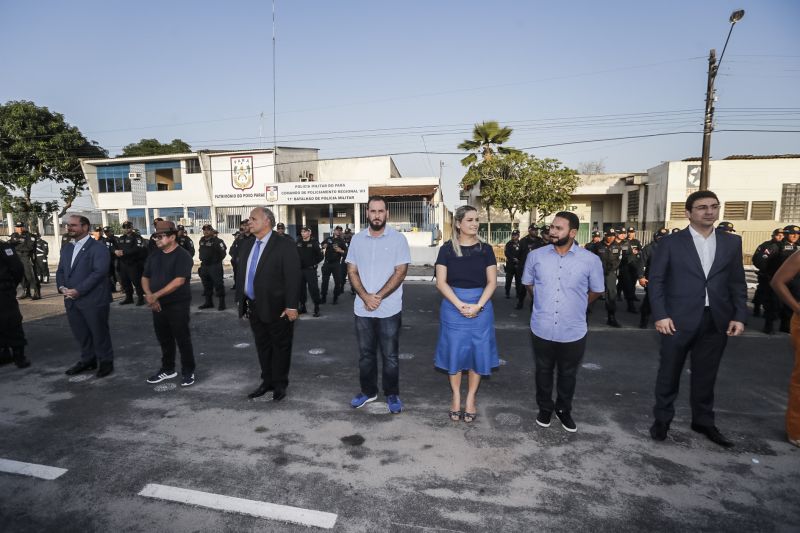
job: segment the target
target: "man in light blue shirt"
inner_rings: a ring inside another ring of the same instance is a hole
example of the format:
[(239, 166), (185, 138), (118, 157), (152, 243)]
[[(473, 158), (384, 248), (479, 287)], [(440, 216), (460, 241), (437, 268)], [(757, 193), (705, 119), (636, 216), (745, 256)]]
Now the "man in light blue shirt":
[(396, 414), (401, 412), (403, 404), (399, 397), (399, 335), (401, 327), (402, 287), (410, 261), (410, 252), (406, 237), (386, 225), (389, 214), (387, 201), (382, 197), (373, 195), (368, 203), (369, 228), (356, 234), (351, 241), (346, 260), (351, 286), (358, 296), (354, 301), (355, 327), (360, 354), (359, 365), (361, 392), (351, 400), (351, 406), (357, 409), (377, 398), (377, 352), (379, 345), (382, 356), (382, 384), (390, 412)]
[[(522, 281), (530, 293), (533, 285), (535, 293), (531, 324), (536, 372), (536, 396), (539, 412), (536, 422), (543, 427), (549, 427), (553, 410), (567, 432), (575, 432), (577, 427), (571, 416), (572, 400), (575, 388), (577, 372), (585, 350), (587, 329), (586, 316), (587, 306), (601, 295), (605, 289), (602, 264), (598, 256), (580, 247), (574, 240), (579, 228), (579, 219), (573, 212), (558, 212), (549, 228), (549, 238), (551, 245), (536, 249), (527, 256), (523, 272)], [(552, 397), (554, 370), (558, 366), (557, 397), (554, 404)]]

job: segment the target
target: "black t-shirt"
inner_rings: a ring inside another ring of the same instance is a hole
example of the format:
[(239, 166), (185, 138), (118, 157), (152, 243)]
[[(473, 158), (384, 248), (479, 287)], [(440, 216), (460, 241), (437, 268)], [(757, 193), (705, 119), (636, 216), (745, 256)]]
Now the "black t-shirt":
[(498, 264), (492, 247), (484, 243), (480, 243), (470, 246), (461, 246), (462, 257), (457, 257), (450, 240), (441, 247), (436, 261), (436, 265), (444, 265), (447, 269), (447, 285), (458, 288), (481, 288), (487, 286), (486, 268)]
[(179, 246), (169, 253), (165, 253), (159, 249), (149, 255), (144, 266), (143, 277), (149, 278), (151, 291), (155, 293), (167, 285), (176, 278), (181, 277), (186, 278), (186, 282), (175, 291), (158, 299), (163, 304), (167, 304), (179, 302), (191, 302), (190, 284), (193, 262), (191, 255), (183, 248)]

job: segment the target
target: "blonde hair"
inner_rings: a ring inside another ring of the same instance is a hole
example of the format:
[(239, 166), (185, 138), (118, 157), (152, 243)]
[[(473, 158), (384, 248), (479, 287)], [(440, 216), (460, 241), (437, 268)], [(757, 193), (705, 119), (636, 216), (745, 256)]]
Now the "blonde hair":
[[(454, 235), (451, 241), (452, 248), (457, 257), (462, 257), (462, 252), (459, 240), (461, 235), (461, 231), (459, 226), (467, 213), (473, 211), (478, 212), (475, 207), (469, 205), (465, 205), (457, 208), (454, 214), (454, 223), (453, 225)], [(480, 237), (477, 236), (479, 243), (483, 243)]]

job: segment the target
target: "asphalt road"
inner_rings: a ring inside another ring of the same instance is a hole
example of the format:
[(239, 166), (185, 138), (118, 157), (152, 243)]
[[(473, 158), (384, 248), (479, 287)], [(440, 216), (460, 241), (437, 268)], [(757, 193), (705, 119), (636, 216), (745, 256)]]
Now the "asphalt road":
[(479, 389), (477, 421), (470, 425), (448, 421), (449, 393), (446, 376), (433, 370), (432, 362), (438, 330), (438, 297), (432, 282), (407, 282), (401, 341), (401, 395), (406, 411), (390, 416), (382, 399), (358, 411), (349, 407), (349, 399), (358, 392), (357, 357), (349, 292), (338, 306), (324, 305), (322, 318), (303, 316), (296, 326), (289, 397), (281, 403), (245, 398), (258, 384), (258, 365), (249, 328), (233, 311), (196, 311), (200, 287), (194, 283), (193, 337), (198, 363), (195, 386), (170, 388), (146, 384), (145, 378), (159, 369), (160, 356), (148, 309), (114, 305), (111, 317), (116, 371), (109, 378), (77, 380), (62, 373), (78, 359), (78, 348), (58, 307), (58, 296), (24, 304), (25, 309), (45, 303), (53, 310), (25, 323), (33, 366), (26, 370), (0, 366), (0, 458), (68, 469), (54, 481), (0, 472), (0, 531), (308, 531), (316, 528), (144, 497), (138, 493), (152, 483), (336, 514), (335, 531), (371, 532), (500, 531), (797, 531), (800, 524), (800, 450), (786, 443), (783, 424), (791, 359), (788, 335), (762, 336), (758, 318), (744, 337), (730, 340), (720, 372), (716, 398), (718, 427), (737, 443), (733, 450), (724, 450), (689, 429), (688, 374), (668, 440), (657, 444), (648, 436), (657, 354), (656, 332), (634, 328), (639, 316), (620, 312), (623, 330), (607, 329), (600, 301), (595, 305), (585, 360), (579, 375), (573, 413), (579, 432), (570, 435), (556, 423), (546, 430), (537, 426), (527, 311), (515, 311), (500, 289), (494, 301), (501, 368)]

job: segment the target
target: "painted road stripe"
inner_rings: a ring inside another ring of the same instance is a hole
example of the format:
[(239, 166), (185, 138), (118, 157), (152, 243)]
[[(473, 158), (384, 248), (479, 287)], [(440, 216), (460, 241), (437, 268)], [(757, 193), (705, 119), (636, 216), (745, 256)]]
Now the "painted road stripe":
[(328, 529), (332, 529), (337, 519), (336, 514), (282, 505), (221, 495), (205, 492), (157, 484), (147, 484), (139, 495), (147, 497), (194, 505), (224, 511), (244, 514), (261, 518), (277, 520), (291, 523)]
[(21, 462), (5, 459), (0, 459), (0, 472), (22, 475), (48, 480), (53, 480), (59, 477), (68, 471), (67, 469), (36, 464)]

